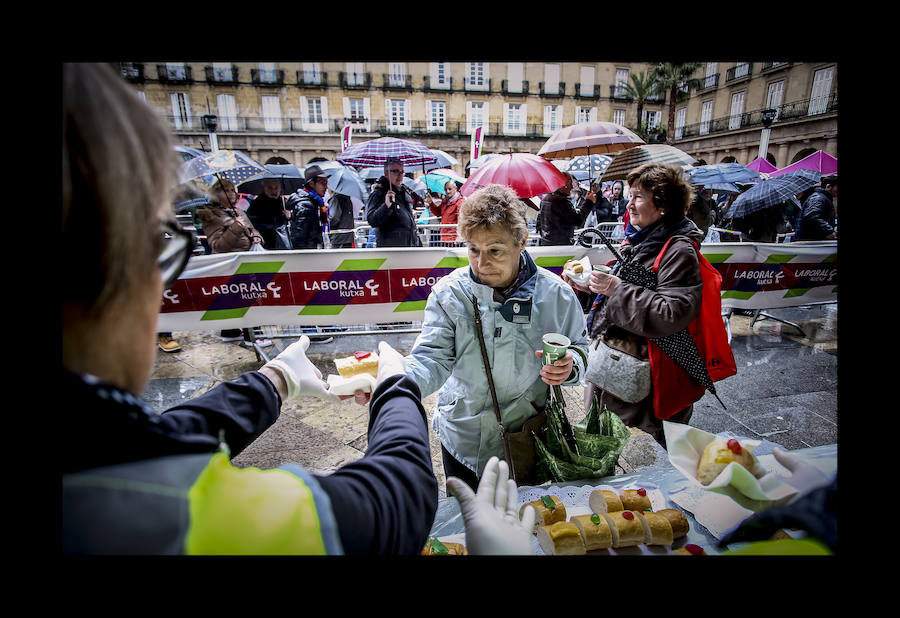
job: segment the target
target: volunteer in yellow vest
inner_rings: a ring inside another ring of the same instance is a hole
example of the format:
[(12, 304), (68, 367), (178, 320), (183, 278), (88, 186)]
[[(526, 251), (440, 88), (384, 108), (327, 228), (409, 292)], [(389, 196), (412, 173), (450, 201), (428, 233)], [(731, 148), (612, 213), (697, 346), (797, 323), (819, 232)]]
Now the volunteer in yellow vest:
[(417, 554), (424, 545), (437, 508), (437, 483), (432, 470), (426, 420), (417, 385), (404, 375), (401, 356), (382, 341), (378, 384), (371, 396), (368, 446), (365, 456), (327, 476), (314, 475), (295, 463), (268, 470), (235, 468), (229, 461), (277, 420), (283, 401), (304, 395), (335, 400), (305, 353), (310, 341), (305, 336), (260, 368), (159, 414), (140, 401), (155, 359), (158, 312), (162, 291), (178, 278), (191, 254), (192, 240), (177, 224), (166, 196), (176, 182), (174, 153), (168, 132), (155, 115), (107, 65), (66, 64), (63, 68), (63, 120), (62, 247), (54, 281), (63, 294), (62, 383), (47, 389), (59, 397), (56, 407), (62, 453), (63, 552), (73, 554)]

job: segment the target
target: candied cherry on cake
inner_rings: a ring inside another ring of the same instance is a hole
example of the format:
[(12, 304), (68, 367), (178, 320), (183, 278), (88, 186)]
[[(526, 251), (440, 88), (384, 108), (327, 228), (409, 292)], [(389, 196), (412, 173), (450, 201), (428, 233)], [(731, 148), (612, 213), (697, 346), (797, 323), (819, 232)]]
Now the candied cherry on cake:
[(727, 441), (727, 446), (733, 453), (738, 454), (742, 453), (742, 448), (740, 444), (736, 439), (732, 438)]
[(354, 355), (357, 360), (361, 360), (371, 355), (371, 352), (365, 351), (358, 351), (354, 353)]

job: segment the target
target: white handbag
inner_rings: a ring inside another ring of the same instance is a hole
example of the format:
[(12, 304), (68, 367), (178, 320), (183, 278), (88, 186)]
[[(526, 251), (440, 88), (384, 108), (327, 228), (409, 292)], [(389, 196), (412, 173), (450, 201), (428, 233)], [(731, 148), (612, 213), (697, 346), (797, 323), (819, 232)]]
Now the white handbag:
[(590, 347), (588, 363), (585, 379), (616, 397), (626, 402), (633, 403), (639, 402), (649, 395), (652, 381), (649, 360), (645, 361), (620, 350), (610, 347), (602, 340), (602, 336), (598, 336)]

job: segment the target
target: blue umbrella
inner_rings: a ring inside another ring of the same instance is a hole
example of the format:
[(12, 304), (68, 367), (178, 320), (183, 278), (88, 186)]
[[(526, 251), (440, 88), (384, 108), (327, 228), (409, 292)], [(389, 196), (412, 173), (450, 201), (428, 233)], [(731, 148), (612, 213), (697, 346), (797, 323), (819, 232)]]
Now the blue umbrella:
[(685, 175), (691, 184), (697, 186), (709, 186), (714, 184), (755, 182), (759, 180), (760, 176), (758, 172), (738, 163), (721, 163), (685, 168)]
[(429, 191), (444, 194), (447, 182), (452, 181), (456, 182), (460, 186), (465, 182), (449, 176), (437, 173), (429, 173), (419, 178), (419, 180), (425, 183)]
[(785, 174), (759, 182), (736, 198), (728, 214), (729, 218), (742, 218), (759, 211), (776, 206), (788, 200), (793, 196), (819, 184), (821, 173), (816, 171), (802, 169), (794, 172)]
[(570, 162), (566, 170), (571, 173), (580, 181), (597, 178), (606, 170), (613, 158), (605, 155), (593, 154), (595, 155), (584, 155), (576, 157)]

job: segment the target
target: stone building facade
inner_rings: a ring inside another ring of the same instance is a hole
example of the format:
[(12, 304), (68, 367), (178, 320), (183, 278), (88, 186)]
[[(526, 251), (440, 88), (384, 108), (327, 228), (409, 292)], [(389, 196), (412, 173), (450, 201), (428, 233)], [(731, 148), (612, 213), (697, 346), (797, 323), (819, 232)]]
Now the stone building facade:
[(353, 143), (388, 135), (412, 138), (450, 154), (461, 161), (456, 170), (462, 174), (469, 159), (471, 132), (479, 125), (486, 127), (483, 152), (537, 152), (552, 132), (580, 121), (607, 120), (635, 129), (643, 121), (650, 141), (662, 140), (662, 130), (670, 143), (705, 163), (735, 161), (746, 164), (758, 157), (765, 108), (777, 110), (768, 141), (767, 160), (781, 168), (819, 149), (837, 157), (837, 62), (708, 62), (693, 75), (702, 82), (676, 101), (675, 127), (670, 130), (668, 96), (659, 95), (642, 102), (642, 119), (637, 119), (638, 104), (621, 85), (654, 67), (648, 63), (368, 62), (222, 63), (116, 62), (121, 74), (166, 121), (180, 144), (209, 151), (210, 141), (204, 115), (216, 115), (218, 148), (239, 149), (261, 162), (277, 156), (301, 167), (314, 159), (334, 159), (341, 151), (340, 129), (350, 123)]

